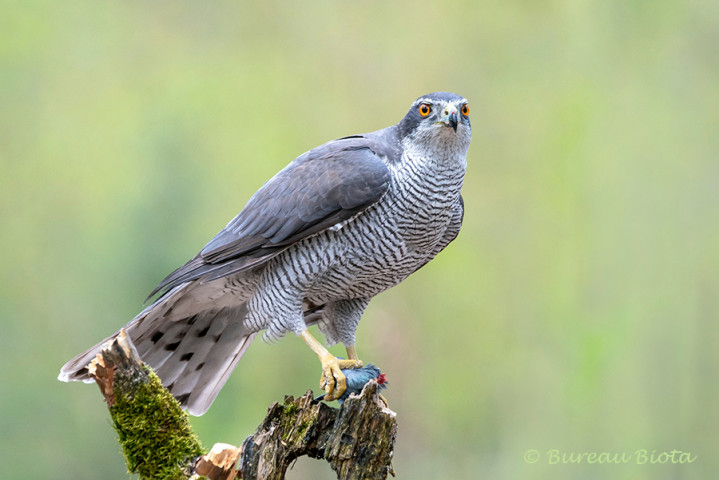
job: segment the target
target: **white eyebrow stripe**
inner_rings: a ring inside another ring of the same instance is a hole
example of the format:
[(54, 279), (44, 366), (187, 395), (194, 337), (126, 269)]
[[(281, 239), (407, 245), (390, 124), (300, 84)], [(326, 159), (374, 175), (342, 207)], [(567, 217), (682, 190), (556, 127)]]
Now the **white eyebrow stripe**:
[(435, 103), (432, 100), (424, 97), (418, 99), (411, 105), (413, 106), (418, 105), (422, 103)]
[(422, 103), (437, 104), (447, 105), (448, 104), (460, 105), (464, 103), (468, 103), (466, 98), (461, 98), (456, 101), (438, 100), (434, 100), (430, 98), (425, 97), (421, 97), (415, 101), (412, 105), (413, 107), (418, 105)]

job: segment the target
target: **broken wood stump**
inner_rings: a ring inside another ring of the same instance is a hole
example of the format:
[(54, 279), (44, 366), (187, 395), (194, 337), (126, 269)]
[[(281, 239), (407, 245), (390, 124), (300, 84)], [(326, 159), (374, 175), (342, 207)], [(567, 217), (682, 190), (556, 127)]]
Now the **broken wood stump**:
[(142, 363), (134, 346), (124, 331), (98, 354), (88, 367), (89, 373), (96, 381), (107, 403), (126, 460), (128, 471), (139, 474), (142, 479), (184, 480), (192, 474), (190, 467), (194, 460), (204, 452), (189, 424), (189, 418), (169, 391), (163, 387), (158, 377)]
[(287, 396), (283, 404), (276, 403), (271, 406), (265, 419), (259, 426), (254, 434), (246, 439), (242, 445), (241, 471), (244, 479), (282, 480), (289, 465), (298, 457), (304, 455), (327, 461), (341, 480), (385, 479), (389, 473), (393, 473), (391, 463), (397, 428), (396, 414), (387, 408), (379, 396), (377, 382), (370, 381), (359, 396), (353, 395), (346, 400), (340, 409), (333, 408), (321, 402), (314, 402), (312, 391), (297, 399)]
[(96, 381), (108, 405), (130, 472), (138, 473), (142, 479), (174, 479), (181, 480), (203, 476), (212, 480), (233, 480), (238, 477), (247, 480), (281, 480), (294, 461), (303, 455), (326, 460), (337, 475), (338, 480), (383, 479), (394, 473), (391, 465), (397, 429), (396, 414), (390, 410), (378, 392), (379, 385), (374, 381), (367, 382), (360, 395), (351, 395), (339, 409), (313, 399), (312, 390), (297, 399), (287, 395), (282, 404), (276, 402), (269, 407), (267, 414), (254, 433), (247, 437), (240, 448), (225, 444), (217, 444), (205, 456), (199, 441), (190, 428), (188, 416), (150, 368), (142, 363), (129, 337), (123, 332), (101, 351), (89, 366), (90, 374)]

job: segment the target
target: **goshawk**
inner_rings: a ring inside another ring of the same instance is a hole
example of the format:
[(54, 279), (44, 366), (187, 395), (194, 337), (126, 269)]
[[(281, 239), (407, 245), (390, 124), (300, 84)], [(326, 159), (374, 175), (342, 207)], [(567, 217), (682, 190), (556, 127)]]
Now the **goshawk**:
[[(353, 135), (328, 142), (299, 156), (264, 185), (250, 199), (244, 209), (191, 260), (164, 279), (151, 295), (161, 295), (124, 327), (144, 361), (152, 367), (168, 389), (192, 415), (204, 414), (259, 331), (267, 341), (277, 339), (289, 331), (299, 335), (318, 356), (322, 365), (322, 383), (327, 401), (341, 397), (346, 387), (342, 369), (362, 366), (355, 349), (355, 329), (371, 298), (398, 283), (432, 259), (458, 235), (463, 217), (462, 187), (471, 132), (467, 99), (452, 93), (438, 92), (418, 97), (399, 124), (363, 135)], [(115, 337), (116, 333), (68, 362), (61, 370), (59, 380), (89, 380), (87, 366), (104, 344)], [(342, 341), (349, 359), (339, 360), (308, 332), (308, 326), (316, 324), (330, 346)]]

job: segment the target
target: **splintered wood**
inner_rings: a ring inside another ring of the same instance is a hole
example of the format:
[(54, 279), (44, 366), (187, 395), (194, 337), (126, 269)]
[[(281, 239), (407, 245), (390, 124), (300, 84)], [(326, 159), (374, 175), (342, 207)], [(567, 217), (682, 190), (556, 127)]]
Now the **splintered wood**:
[(234, 480), (240, 472), (235, 468), (242, 452), (239, 447), (222, 443), (217, 443), (212, 448), (210, 452), (200, 458), (195, 465), (195, 472), (200, 475), (215, 480)]
[(126, 378), (132, 378), (134, 382), (140, 382), (147, 381), (148, 375), (143, 369), (143, 364), (134, 346), (123, 328), (116, 337), (100, 351), (87, 367), (89, 375), (95, 380), (109, 407), (113, 406), (115, 402), (115, 370), (122, 369)]

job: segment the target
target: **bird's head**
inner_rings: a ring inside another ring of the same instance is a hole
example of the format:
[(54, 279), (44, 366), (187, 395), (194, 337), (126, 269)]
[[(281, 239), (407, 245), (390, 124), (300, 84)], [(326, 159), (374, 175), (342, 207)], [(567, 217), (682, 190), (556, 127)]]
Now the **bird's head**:
[(399, 124), (400, 134), (404, 142), (409, 142), (423, 144), (428, 147), (440, 145), (444, 148), (457, 148), (465, 155), (471, 139), (471, 126), (469, 116), (469, 105), (465, 98), (451, 92), (435, 92), (423, 96), (414, 101), (408, 112)]

